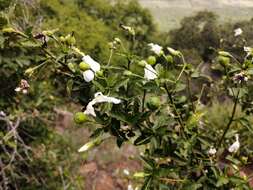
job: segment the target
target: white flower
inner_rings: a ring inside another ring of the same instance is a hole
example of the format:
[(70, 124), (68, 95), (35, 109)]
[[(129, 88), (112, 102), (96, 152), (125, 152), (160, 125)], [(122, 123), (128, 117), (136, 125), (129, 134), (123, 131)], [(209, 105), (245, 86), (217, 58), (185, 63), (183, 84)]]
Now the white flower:
[(84, 55), (82, 59), (83, 61), (84, 62), (90, 66), (90, 69), (83, 72), (83, 76), (85, 81), (88, 82), (92, 81), (94, 79), (95, 75), (95, 73), (99, 71), (100, 69), (100, 64), (94, 60), (88, 55), (85, 56)]
[(118, 104), (122, 101), (121, 100), (113, 97), (104, 96), (101, 92), (97, 92), (94, 96), (95, 98), (90, 102), (88, 104), (85, 111), (84, 112), (85, 114), (94, 116), (95, 118), (96, 116), (95, 111), (93, 107), (96, 103), (101, 103), (105, 102), (109, 103)]
[(92, 81), (93, 80), (95, 75), (94, 76), (94, 72), (90, 70), (87, 70), (83, 72), (83, 76), (85, 81), (88, 82)]
[(153, 43), (150, 43), (147, 45), (151, 47), (151, 52), (152, 50), (155, 54), (160, 55), (162, 52), (163, 47), (162, 49), (162, 47), (158, 45)]
[(84, 152), (90, 149), (94, 146), (94, 144), (91, 140), (91, 142), (89, 142), (84, 145), (80, 148), (79, 148), (78, 152)]
[(146, 63), (145, 65), (144, 72), (144, 78), (146, 78), (148, 80), (152, 80), (157, 78), (157, 74), (156, 70), (154, 70), (152, 66)]
[(124, 168), (123, 173), (128, 176), (129, 174), (130, 176), (130, 174), (129, 170), (125, 169)]
[(129, 184), (127, 190), (134, 190), (131, 184)]
[(99, 71), (100, 69), (100, 64), (94, 60), (88, 55), (87, 55), (82, 58), (83, 62), (87, 63), (90, 67), (92, 71), (93, 70), (95, 72)]
[(215, 148), (211, 147), (208, 152), (208, 154), (213, 155), (215, 155), (217, 151), (216, 150)]
[(15, 89), (16, 92), (22, 92), (23, 94), (27, 94), (28, 92), (28, 88), (29, 90), (30, 86), (26, 80), (22, 79), (21, 80), (19, 86), (16, 88)]
[(240, 147), (239, 136), (237, 133), (235, 136), (236, 140), (229, 148), (228, 150), (230, 153), (234, 153), (237, 152)]
[(244, 51), (247, 53), (247, 57), (251, 55), (253, 51), (253, 49), (250, 47), (244, 47)]
[(235, 38), (236, 36), (240, 36), (243, 32), (244, 31), (240, 28), (238, 28), (234, 30), (234, 34)]

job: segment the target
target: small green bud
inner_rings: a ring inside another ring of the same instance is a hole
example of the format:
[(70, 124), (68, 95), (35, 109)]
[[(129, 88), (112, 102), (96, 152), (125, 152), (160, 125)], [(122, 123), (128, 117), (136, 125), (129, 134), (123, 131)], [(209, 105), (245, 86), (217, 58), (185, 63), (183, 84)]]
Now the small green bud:
[(154, 65), (156, 62), (156, 57), (154, 56), (149, 56), (147, 60), (147, 63), (151, 65)]
[(68, 67), (74, 74), (75, 72), (75, 65), (72, 63), (68, 63)]
[(138, 65), (142, 67), (146, 67), (144, 66), (148, 63), (146, 61), (142, 60), (138, 62)]
[(127, 70), (126, 71), (125, 70), (123, 74), (126, 76), (131, 76), (132, 74), (132, 72)]
[(229, 53), (225, 51), (220, 51), (217, 53), (221, 56), (226, 57), (230, 57), (233, 56)]
[(149, 98), (148, 98), (147, 102), (147, 106), (149, 109), (154, 111), (154, 110), (158, 109), (161, 105), (160, 99), (158, 97), (154, 96)]
[(87, 121), (88, 119), (87, 115), (82, 112), (77, 112), (76, 114), (75, 112), (74, 119), (75, 123), (80, 124), (81, 124)]
[(64, 36), (60, 36), (59, 41), (60, 39), (60, 42), (64, 43), (66, 40)]
[(173, 49), (174, 48), (167, 47), (167, 49), (171, 55), (176, 56), (180, 56), (181, 53), (179, 53), (181, 52)]
[(80, 62), (79, 67), (82, 71), (86, 71), (86, 70), (90, 69), (90, 65), (84, 62)]
[(100, 70), (96, 72), (96, 76), (101, 77), (103, 76), (103, 72), (104, 71)]
[(230, 60), (230, 59), (231, 58), (227, 57), (221, 55), (219, 56), (218, 57), (218, 61), (221, 65), (225, 66), (229, 64)]
[(173, 63), (173, 61), (174, 61), (172, 56), (171, 55), (167, 55), (166, 58), (167, 62), (169, 63)]

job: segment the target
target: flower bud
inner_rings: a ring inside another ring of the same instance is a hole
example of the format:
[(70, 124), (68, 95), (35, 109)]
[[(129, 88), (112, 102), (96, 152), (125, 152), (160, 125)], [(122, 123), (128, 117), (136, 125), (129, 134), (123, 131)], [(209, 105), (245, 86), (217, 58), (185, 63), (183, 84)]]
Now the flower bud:
[(229, 64), (230, 60), (230, 59), (231, 58), (227, 57), (221, 55), (219, 56), (218, 57), (218, 61), (221, 65), (225, 66)]
[(181, 53), (179, 53), (181, 52), (173, 49), (174, 48), (167, 47), (167, 49), (171, 55), (176, 56), (180, 56)]
[(87, 115), (82, 112), (77, 112), (76, 114), (75, 112), (74, 119), (75, 123), (80, 124), (81, 124), (87, 121), (88, 119)]
[(227, 57), (231, 57), (232, 55), (229, 53), (225, 51), (220, 51), (217, 53), (221, 56)]
[(123, 74), (126, 76), (131, 76), (132, 74), (132, 72), (127, 70), (126, 71), (125, 70)]
[(104, 71), (100, 70), (96, 72), (96, 76), (101, 77), (103, 76), (103, 72)]
[(173, 57), (171, 55), (167, 55), (166, 58), (167, 62), (169, 63), (173, 63)]
[(66, 40), (64, 36), (60, 36), (59, 41), (60, 39), (60, 42), (64, 43)]
[(156, 57), (154, 56), (149, 56), (147, 60), (147, 63), (151, 65), (154, 65), (156, 62)]
[(82, 71), (85, 71), (90, 69), (90, 65), (84, 62), (80, 62), (79, 67)]
[(142, 60), (138, 62), (138, 65), (142, 67), (145, 67), (147, 63), (145, 62), (147, 61)]

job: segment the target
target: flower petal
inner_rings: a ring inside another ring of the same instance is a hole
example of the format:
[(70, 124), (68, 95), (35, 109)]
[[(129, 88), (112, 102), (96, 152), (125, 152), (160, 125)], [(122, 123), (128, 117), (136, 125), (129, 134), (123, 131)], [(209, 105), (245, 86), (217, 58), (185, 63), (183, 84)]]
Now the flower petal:
[(82, 59), (85, 63), (89, 64), (90, 68), (95, 72), (99, 71), (100, 69), (100, 64), (94, 60), (88, 55), (84, 56)]
[(151, 52), (152, 50), (155, 54), (160, 55), (162, 52), (163, 47), (162, 49), (162, 47), (156, 44), (150, 43), (147, 45), (151, 47)]
[(90, 70), (87, 70), (83, 72), (83, 76), (85, 81), (88, 82), (92, 81), (94, 78), (94, 72)]
[(154, 70), (152, 66), (148, 64), (146, 64), (144, 70), (144, 78), (146, 78), (148, 80), (152, 80), (157, 78), (157, 74), (156, 70)]
[(96, 116), (96, 115), (93, 105), (95, 105), (97, 103), (101, 103), (105, 102), (109, 103), (118, 104), (122, 101), (121, 100), (113, 97), (104, 96), (101, 92), (98, 92), (94, 94), (95, 98), (90, 102), (88, 104), (85, 111), (84, 112), (85, 114), (94, 116), (95, 118)]
[(244, 31), (240, 28), (238, 28), (234, 30), (234, 34), (235, 38), (236, 36), (240, 36), (243, 32)]

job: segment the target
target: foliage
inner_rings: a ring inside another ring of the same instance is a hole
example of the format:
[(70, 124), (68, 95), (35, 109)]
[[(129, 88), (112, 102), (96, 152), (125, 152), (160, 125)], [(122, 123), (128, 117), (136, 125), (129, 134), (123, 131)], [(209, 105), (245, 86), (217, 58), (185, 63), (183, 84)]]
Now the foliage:
[[(63, 40), (59, 43), (60, 37), (51, 32), (44, 32), (43, 36), (49, 39), (47, 47), (43, 47), (43, 43), (31, 35), (24, 34), (19, 31), (6, 32), (8, 36), (18, 35), (21, 42), (32, 42), (39, 48), (45, 49), (43, 57), (56, 65), (58, 69), (64, 72), (71, 82), (66, 83), (69, 92), (83, 84), (92, 85), (93, 92), (98, 92), (93, 100), (88, 103), (84, 112), (89, 117), (88, 122), (96, 122), (99, 126), (92, 135), (93, 139), (78, 150), (86, 151), (104, 141), (110, 136), (114, 136), (119, 147), (126, 141), (133, 142), (135, 146), (145, 145), (145, 151), (141, 157), (145, 163), (144, 173), (137, 175), (145, 178), (142, 189), (226, 189), (230, 188), (241, 189), (250, 189), (248, 185), (247, 176), (241, 175), (240, 169), (251, 162), (252, 147), (250, 141), (252, 137), (251, 121), (246, 116), (251, 105), (244, 106), (247, 100), (251, 83), (250, 78), (252, 74), (252, 48), (246, 48), (247, 54), (244, 58), (239, 60), (233, 55), (227, 52), (216, 50), (215, 64), (220, 66), (220, 71), (223, 77), (215, 81), (211, 79), (212, 85), (205, 91), (207, 84), (203, 84), (201, 90), (193, 96), (191, 88), (191, 81), (205, 77), (199, 69), (190, 64), (186, 63), (182, 53), (171, 48), (163, 49), (158, 45), (150, 44), (156, 58), (156, 62), (154, 66), (149, 65), (143, 58), (133, 54), (129, 49), (127, 52), (120, 40), (114, 41), (115, 53), (122, 55), (126, 60), (127, 65), (111, 66), (109, 61), (107, 65), (101, 66), (101, 72), (94, 68), (98, 63), (92, 59), (87, 59), (87, 55), (76, 48), (74, 43), (66, 44)], [(219, 130), (209, 127), (209, 120), (206, 106), (202, 104), (203, 92), (210, 97), (209, 105), (218, 97), (217, 90), (234, 103), (230, 115)], [(94, 73), (95, 79), (91, 78), (92, 82), (85, 83), (87, 70), (81, 70), (78, 65), (83, 59), (90, 66), (89, 70)], [(240, 104), (242, 109), (239, 117), (235, 114)], [(59, 53), (48, 50), (51, 46), (56, 47)], [(33, 72), (41, 68), (32, 67)], [(135, 35), (129, 29), (129, 35)], [(68, 66), (71, 61), (72, 67)], [(85, 96), (83, 93), (78, 96)], [(237, 137), (234, 143), (234, 136)]]

